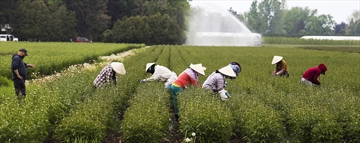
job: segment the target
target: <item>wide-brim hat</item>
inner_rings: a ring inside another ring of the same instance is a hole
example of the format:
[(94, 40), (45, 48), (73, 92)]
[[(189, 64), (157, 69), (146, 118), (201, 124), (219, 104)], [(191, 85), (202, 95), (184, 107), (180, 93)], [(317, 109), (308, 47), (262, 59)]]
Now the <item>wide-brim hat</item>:
[(151, 66), (155, 64), (156, 63), (147, 63), (146, 66), (145, 72), (147, 72), (147, 71)]
[(232, 77), (236, 77), (236, 74), (230, 65), (229, 65), (227, 66), (226, 66), (218, 70), (219, 72), (227, 76)]
[(284, 58), (281, 56), (274, 56), (272, 62), (272, 64), (275, 64), (282, 60)]
[(123, 63), (117, 62), (112, 62), (110, 65), (116, 73), (122, 75), (126, 74), (126, 70), (125, 69)]
[(201, 63), (199, 64), (190, 64), (190, 66), (189, 67), (200, 74), (205, 76), (205, 72), (203, 72), (207, 69), (204, 67), (203, 67)]

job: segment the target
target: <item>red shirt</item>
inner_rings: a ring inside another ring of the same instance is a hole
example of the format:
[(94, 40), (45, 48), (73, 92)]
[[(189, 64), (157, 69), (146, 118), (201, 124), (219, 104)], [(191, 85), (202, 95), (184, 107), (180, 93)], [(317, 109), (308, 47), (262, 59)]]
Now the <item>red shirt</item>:
[(196, 86), (198, 85), (197, 79), (193, 79), (192, 76), (191, 78), (187, 72), (182, 72), (179, 76), (175, 82), (174, 80), (173, 84), (179, 85), (181, 88), (185, 89), (188, 85), (192, 84)]
[(318, 78), (322, 72), (320, 69), (321, 68), (315, 67), (311, 67), (313, 68), (310, 68), (307, 70), (306, 71), (303, 75), (302, 77), (311, 82), (318, 85), (322, 84), (318, 81), (317, 77)]

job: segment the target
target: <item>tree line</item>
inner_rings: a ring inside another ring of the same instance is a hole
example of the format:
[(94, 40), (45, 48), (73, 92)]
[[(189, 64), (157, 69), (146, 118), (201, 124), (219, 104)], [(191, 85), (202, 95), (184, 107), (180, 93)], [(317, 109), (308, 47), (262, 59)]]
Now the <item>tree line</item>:
[(297, 37), (307, 35), (360, 35), (360, 10), (355, 10), (351, 16), (348, 23), (343, 22), (339, 23), (336, 23), (331, 15), (327, 14), (318, 14), (317, 9), (310, 9), (307, 7), (293, 7), (289, 10), (286, 5), (286, 0), (262, 0), (260, 3), (258, 0), (254, 0), (252, 3), (249, 11), (242, 14), (238, 14), (237, 12), (230, 8), (229, 11), (235, 15), (239, 19), (244, 22), (251, 31), (265, 35), (274, 36), (293, 36)]
[[(97, 42), (119, 42), (134, 43), (157, 44), (182, 44), (186, 40), (187, 26), (187, 21), (191, 15), (191, 10), (190, 5), (187, 0), (0, 0), (0, 28), (6, 30), (6, 33), (11, 33), (23, 41), (68, 41), (72, 38), (77, 37), (86, 37)], [(318, 14), (317, 9), (313, 10), (306, 7), (294, 7), (290, 9), (286, 9), (286, 0), (254, 0), (248, 12), (241, 14), (230, 8), (229, 10), (253, 32), (259, 33), (266, 36), (292, 36), (297, 37), (305, 35), (360, 35), (360, 11), (355, 11), (348, 23), (343, 22), (339, 24), (335, 23), (332, 16), (328, 14)]]
[(72, 38), (77, 37), (86, 37), (94, 41), (111, 42), (143, 43), (148, 44), (180, 44), (184, 41), (186, 26), (185, 19), (188, 14), (190, 7), (189, 3), (185, 0), (0, 0), (0, 28), (6, 29), (6, 33), (11, 33), (21, 40), (34, 41), (68, 41)]

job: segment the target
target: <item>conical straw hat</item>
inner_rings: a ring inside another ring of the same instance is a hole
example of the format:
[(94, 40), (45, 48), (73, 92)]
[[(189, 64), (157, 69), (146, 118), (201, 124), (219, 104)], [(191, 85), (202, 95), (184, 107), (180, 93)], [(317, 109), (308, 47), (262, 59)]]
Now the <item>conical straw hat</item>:
[(194, 70), (202, 75), (206, 76), (205, 75), (204, 70), (205, 72), (206, 68), (202, 66), (201, 62), (200, 64), (190, 64), (190, 68)]
[(227, 76), (232, 77), (236, 77), (236, 74), (230, 65), (229, 65), (227, 66), (226, 66), (218, 70), (219, 72)]
[(119, 75), (124, 75), (126, 73), (123, 63), (117, 62), (112, 62), (110, 65), (116, 73), (121, 74)]
[(284, 58), (281, 56), (274, 56), (272, 62), (272, 64), (275, 64), (282, 60)]
[(153, 65), (156, 63), (148, 63), (146, 64), (146, 68), (145, 72)]

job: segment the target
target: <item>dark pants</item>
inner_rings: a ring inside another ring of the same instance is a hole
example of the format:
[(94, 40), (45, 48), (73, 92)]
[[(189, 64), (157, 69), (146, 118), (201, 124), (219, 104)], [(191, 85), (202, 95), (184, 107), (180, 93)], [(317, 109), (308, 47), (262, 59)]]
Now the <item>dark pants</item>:
[(16, 96), (19, 96), (20, 92), (25, 98), (26, 94), (25, 80), (17, 78), (12, 81), (14, 81), (14, 85)]
[[(283, 73), (278, 76), (285, 77), (289, 77), (289, 73), (286, 71), (283, 72)], [(279, 72), (281, 69), (277, 70), (276, 69), (275, 73)]]
[(289, 73), (285, 71), (286, 72), (284, 72), (279, 76), (289, 77)]

